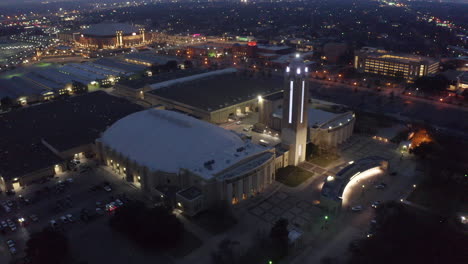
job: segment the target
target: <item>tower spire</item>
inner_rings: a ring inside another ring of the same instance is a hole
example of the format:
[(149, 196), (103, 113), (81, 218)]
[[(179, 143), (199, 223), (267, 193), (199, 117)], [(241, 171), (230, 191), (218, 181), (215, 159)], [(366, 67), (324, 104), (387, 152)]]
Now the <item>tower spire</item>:
[(307, 142), (307, 137), (308, 119), (307, 115), (308, 111), (308, 95), (309, 95), (307, 78), (309, 70), (298, 53), (296, 55), (285, 69), (285, 85), (283, 101), (283, 106), (282, 131), (281, 135), (283, 147), (284, 146), (289, 149), (289, 165), (297, 165), (305, 160), (305, 150)]

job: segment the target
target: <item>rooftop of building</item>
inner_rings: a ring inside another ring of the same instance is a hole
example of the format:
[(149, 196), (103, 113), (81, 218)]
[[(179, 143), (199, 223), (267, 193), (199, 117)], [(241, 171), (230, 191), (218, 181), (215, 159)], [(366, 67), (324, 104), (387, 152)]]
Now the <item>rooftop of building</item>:
[(83, 30), (81, 34), (92, 36), (104, 37), (107, 36), (115, 36), (117, 31), (122, 31), (124, 35), (129, 35), (134, 33), (138, 34), (140, 29), (132, 25), (123, 23), (101, 23), (99, 24), (94, 24), (89, 26), (89, 28)]
[[(346, 124), (355, 118), (354, 112), (338, 107), (332, 107), (335, 106), (340, 106), (334, 104), (326, 105), (325, 102), (318, 103), (316, 100), (313, 104), (309, 104), (308, 113), (308, 126), (312, 128), (333, 129), (342, 126)], [(282, 100), (284, 92), (280, 91), (265, 97), (264, 99), (273, 101)], [(277, 109), (273, 114), (273, 116), (278, 118), (282, 118), (282, 109)]]
[(168, 63), (170, 61), (174, 61), (178, 62), (181, 61), (181, 58), (173, 56), (168, 56), (157, 54), (153, 52), (139, 52), (137, 53), (132, 53), (125, 56), (125, 59), (136, 60), (156, 65), (164, 65)]
[(145, 66), (128, 63), (124, 61), (114, 58), (102, 58), (93, 62), (94, 64), (112, 68), (117, 69), (123, 72), (132, 73), (136, 73), (141, 72), (147, 69)]
[[(172, 80), (165, 84), (157, 84), (152, 86), (154, 90), (149, 93), (207, 111), (214, 111), (220, 109), (262, 96), (268, 95), (282, 89), (283, 85), (283, 79), (275, 76), (271, 77), (250, 77), (249, 74), (237, 73), (229, 69), (226, 69), (222, 71), (207, 73), (203, 76), (192, 76), (183, 80)], [(199, 94), (204, 96), (194, 96), (194, 94)]]
[(433, 58), (429, 57), (413, 55), (414, 54), (406, 54), (388, 51), (386, 50), (370, 47), (363, 47), (360, 51), (361, 53), (365, 53), (369, 57), (379, 59), (384, 59), (398, 62), (407, 63), (413, 62), (418, 63), (424, 63), (424, 62), (432, 64), (437, 62), (437, 60)]
[(63, 151), (94, 142), (105, 129), (119, 119), (131, 113), (142, 110), (141, 106), (131, 103), (127, 100), (109, 95), (104, 92), (100, 91), (71, 97), (67, 99), (44, 103), (13, 111), (0, 115), (0, 130), (3, 134), (0, 138), (0, 158), (2, 162), (0, 166), (0, 174), (5, 177), (16, 177), (35, 169), (39, 169), (41, 165), (45, 167), (51, 162), (56, 162), (55, 156), (48, 152), (41, 142), (43, 140), (59, 151)]
[(8, 97), (11, 99), (15, 99), (22, 96), (35, 95), (40, 95), (46, 93), (48, 90), (44, 87), (34, 83), (21, 77), (16, 76), (10, 79), (0, 79), (0, 98)]
[(159, 171), (178, 174), (183, 170), (187, 170), (208, 180), (213, 178), (244, 160), (261, 154), (266, 151), (266, 148), (242, 140), (240, 136), (234, 132), (174, 111), (150, 109), (132, 114), (118, 121), (103, 133), (100, 141), (125, 157), (136, 162), (152, 171)]
[(209, 72), (205, 69), (191, 68), (193, 69), (180, 70), (178, 71), (156, 74), (150, 77), (139, 78), (131, 80), (128, 79), (119, 81), (119, 85), (127, 86), (126, 88), (136, 89), (140, 89), (147, 85), (160, 83), (172, 80)]
[(193, 186), (190, 187), (185, 189), (178, 192), (177, 194), (183, 197), (188, 200), (193, 200), (198, 197), (202, 195), (202, 194), (201, 190)]
[(352, 162), (347, 166), (338, 172), (336, 175), (326, 179), (321, 191), (321, 195), (330, 199), (335, 200), (341, 200), (344, 190), (346, 186), (353, 177), (357, 176), (363, 172), (376, 167), (380, 167), (383, 162), (388, 162), (387, 160), (381, 157), (375, 156), (370, 156), (365, 158)]
[(275, 51), (284, 50), (293, 49), (289, 46), (285, 46), (271, 45), (260, 45), (262, 44), (258, 45), (258, 47), (259, 49)]

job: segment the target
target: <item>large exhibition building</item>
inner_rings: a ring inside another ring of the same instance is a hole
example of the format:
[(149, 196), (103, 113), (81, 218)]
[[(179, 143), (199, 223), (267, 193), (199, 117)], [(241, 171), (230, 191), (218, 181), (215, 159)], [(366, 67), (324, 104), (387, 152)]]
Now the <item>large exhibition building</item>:
[(154, 197), (162, 195), (164, 189), (171, 188), (176, 190), (177, 205), (183, 209), (186, 214), (193, 215), (219, 201), (226, 201), (233, 204), (253, 196), (260, 192), (275, 179), (274, 149), (263, 147), (252, 143), (237, 133), (177, 112), (165, 110), (151, 109), (135, 113), (123, 118), (107, 129), (96, 142), (99, 158), (119, 175), (140, 186), (142, 190), (150, 196)]
[(119, 23), (102, 23), (91, 25), (82, 31), (80, 35), (75, 40), (79, 46), (94, 49), (104, 49), (127, 48), (138, 46), (146, 43), (145, 30), (144, 28), (140, 28), (129, 24)]

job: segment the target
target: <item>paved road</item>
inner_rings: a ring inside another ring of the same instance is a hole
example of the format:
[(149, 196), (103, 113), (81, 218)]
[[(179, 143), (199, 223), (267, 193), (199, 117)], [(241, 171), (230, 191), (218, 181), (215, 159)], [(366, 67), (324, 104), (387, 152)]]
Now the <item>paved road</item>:
[(391, 115), (405, 119), (427, 122), (433, 125), (450, 129), (462, 132), (468, 131), (468, 109), (443, 103), (431, 101), (428, 102), (419, 98), (395, 96), (392, 100), (389, 96), (381, 96), (381, 94), (368, 89), (362, 88), (357, 92), (353, 92), (349, 86), (339, 83), (325, 83), (312, 80), (310, 87), (312, 98), (330, 101), (341, 104), (347, 105), (355, 109), (359, 109), (367, 111)]

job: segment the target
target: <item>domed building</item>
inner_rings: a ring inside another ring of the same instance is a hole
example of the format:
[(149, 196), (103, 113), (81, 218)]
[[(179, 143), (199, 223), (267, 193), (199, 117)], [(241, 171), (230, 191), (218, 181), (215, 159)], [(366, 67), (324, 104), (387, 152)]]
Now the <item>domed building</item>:
[(80, 46), (92, 49), (104, 49), (127, 48), (142, 45), (146, 43), (145, 29), (136, 27), (132, 25), (123, 23), (103, 23), (99, 24), (90, 25), (89, 28), (83, 30), (76, 40), (76, 43)]
[(275, 177), (275, 150), (254, 144), (236, 133), (180, 113), (166, 110), (151, 109), (132, 114), (118, 121), (106, 130), (96, 142), (98, 155), (101, 161), (127, 180), (136, 183), (149, 197), (160, 197), (162, 188), (176, 189), (176, 203), (185, 213), (192, 215), (220, 201), (236, 204), (257, 194), (274, 181)]

